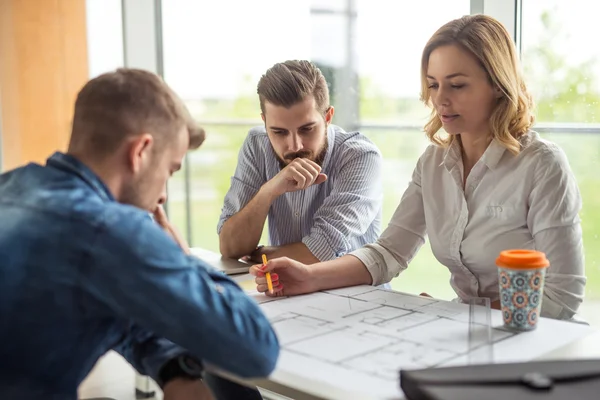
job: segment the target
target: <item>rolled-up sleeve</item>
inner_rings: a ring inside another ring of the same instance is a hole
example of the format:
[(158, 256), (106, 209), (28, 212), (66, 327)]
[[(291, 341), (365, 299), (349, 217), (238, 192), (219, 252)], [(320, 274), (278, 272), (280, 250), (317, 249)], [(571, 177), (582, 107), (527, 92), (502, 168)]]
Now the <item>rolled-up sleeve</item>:
[(160, 370), (168, 361), (182, 354), (188, 353), (185, 349), (164, 338), (158, 337), (152, 333), (138, 326), (132, 325), (129, 330), (120, 343), (118, 343), (113, 349), (123, 356), (140, 374), (148, 376), (157, 381)]
[(426, 227), (421, 185), (422, 157), (420, 158), (413, 173), (412, 179), (386, 229), (376, 243), (368, 245), (349, 254), (360, 259), (371, 275), (373, 285), (379, 285), (389, 282), (407, 268), (408, 264), (416, 254), (425, 241)]
[(383, 198), (382, 189), (382, 158), (378, 149), (374, 146), (366, 151), (359, 146), (348, 149), (342, 158), (339, 168), (339, 173), (335, 178), (333, 190), (315, 214), (313, 227), (308, 235), (303, 237), (302, 241), (315, 257), (322, 261), (334, 259), (352, 251), (351, 243), (352, 239), (365, 234), (376, 218), (380, 218), (381, 208)]
[(559, 147), (553, 146), (542, 155), (535, 172), (533, 189), (530, 195), (527, 222), (535, 242), (536, 249), (545, 253), (550, 262), (550, 266), (547, 272), (541, 316), (559, 319), (570, 319), (577, 311), (583, 300), (586, 282), (582, 234), (579, 215), (582, 203), (576, 180), (571, 170), (565, 154)]
[(238, 161), (234, 175), (231, 179), (230, 187), (226, 195), (217, 227), (217, 233), (219, 234), (224, 224), (227, 220), (245, 207), (256, 194), (262, 185), (266, 180), (261, 172), (257, 160), (261, 160), (263, 157), (258, 156), (259, 148), (257, 135), (253, 135), (252, 130), (246, 138), (238, 155)]
[(144, 214), (138, 211), (124, 212), (120, 209), (107, 210), (105, 227), (99, 229), (87, 267), (88, 273), (82, 276), (82, 285), (113, 313), (157, 335), (135, 334), (128, 343), (136, 347), (131, 351), (121, 348), (121, 352), (129, 355), (145, 373), (155, 374), (164, 361), (185, 349), (202, 361), (241, 377), (260, 377), (268, 375), (273, 369), (279, 353), (279, 344), (275, 333), (256, 302), (245, 294), (237, 284), (220, 271), (214, 269), (196, 257), (185, 254), (170, 237)]

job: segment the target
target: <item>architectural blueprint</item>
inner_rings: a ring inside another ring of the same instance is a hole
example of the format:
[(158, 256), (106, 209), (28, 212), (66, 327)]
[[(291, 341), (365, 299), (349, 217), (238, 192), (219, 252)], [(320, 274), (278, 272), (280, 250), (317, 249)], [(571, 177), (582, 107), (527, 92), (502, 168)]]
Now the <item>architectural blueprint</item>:
[[(295, 372), (305, 378), (326, 380), (363, 393), (375, 393), (377, 398), (400, 398), (399, 369), (434, 367), (466, 363), (469, 350), (468, 334), (469, 326), (469, 306), (465, 304), (443, 301), (366, 286), (358, 286), (302, 296), (276, 299), (260, 295), (253, 295), (271, 322), (283, 347), (277, 369)], [(543, 338), (544, 325), (550, 325), (555, 321), (543, 319), (538, 329), (532, 333), (516, 334), (503, 329), (500, 311), (492, 310), (492, 338), (495, 362), (506, 361), (527, 361), (570, 341), (566, 338), (549, 341)], [(568, 337), (583, 334), (575, 329)]]

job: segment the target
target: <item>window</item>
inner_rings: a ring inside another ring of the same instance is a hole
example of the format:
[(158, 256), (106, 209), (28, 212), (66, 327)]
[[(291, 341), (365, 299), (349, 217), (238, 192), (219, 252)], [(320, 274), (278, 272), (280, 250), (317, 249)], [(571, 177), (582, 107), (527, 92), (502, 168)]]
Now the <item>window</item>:
[(578, 182), (583, 200), (583, 208), (581, 214), (586, 261), (586, 274), (588, 278), (584, 314), (589, 310), (600, 301), (600, 176), (597, 172), (600, 158), (600, 48), (589, 44), (600, 35), (600, 27), (591, 9), (595, 3), (583, 0), (568, 2), (556, 0), (524, 0), (522, 8), (522, 59), (525, 73), (537, 107), (537, 117), (535, 129), (544, 137), (556, 143), (565, 151)]
[[(392, 0), (310, 0), (287, 2), (272, 0), (205, 2), (190, 0), (173, 0), (162, 4), (165, 78), (184, 98), (193, 114), (207, 130), (207, 139), (200, 152), (189, 154), (185, 170), (173, 178), (169, 187), (171, 219), (181, 228), (191, 234), (191, 243), (218, 251), (217, 223), (222, 203), (237, 161), (238, 150), (250, 127), (261, 123), (256, 86), (260, 77), (272, 64), (291, 58), (307, 58), (319, 65), (331, 85), (332, 102), (336, 109), (335, 122), (347, 130), (359, 129), (374, 141), (384, 154), (386, 174), (383, 221), (385, 227), (407, 186), (417, 160), (428, 142), (421, 130), (429, 111), (419, 100), (419, 72), (421, 51), (428, 39), (438, 27), (449, 20), (470, 13), (470, 0), (416, 2), (410, 5)], [(414, 292), (427, 290), (432, 295), (447, 298), (455, 296), (448, 283), (449, 272), (435, 260), (427, 243), (406, 272), (393, 284), (397, 289)], [(188, 197), (186, 198), (186, 174), (190, 177)]]
[[(383, 228), (385, 228), (410, 180), (418, 159), (429, 143), (422, 129), (431, 111), (419, 101), (420, 89), (420, 65), (422, 51), (427, 41), (440, 26), (453, 19), (470, 13), (470, 0), (414, 2), (410, 5), (392, 0), (381, 0), (363, 1), (357, 3), (357, 26), (355, 43), (357, 58), (359, 105), (358, 123), (360, 130), (376, 143), (384, 157), (384, 195)], [(427, 241), (410, 264), (408, 269), (391, 283), (394, 289), (417, 294), (426, 292), (435, 297), (449, 299), (457, 297), (449, 284), (449, 270), (435, 259)]]
[[(262, 0), (253, 2), (227, 1), (215, 6), (192, 1), (180, 0), (163, 3), (165, 79), (185, 98), (190, 109), (208, 130), (208, 138), (201, 152), (189, 154), (188, 170), (172, 180), (169, 188), (172, 218), (180, 226), (186, 226), (185, 187), (185, 173), (191, 177), (189, 195), (190, 231), (193, 243), (218, 251), (218, 239), (215, 234), (216, 225), (223, 199), (236, 164), (238, 151), (249, 127), (260, 122), (256, 85), (262, 73), (274, 63), (290, 58), (310, 58), (321, 67), (332, 87), (332, 101), (336, 108), (335, 122), (348, 130), (358, 128), (373, 140), (384, 153), (386, 173), (383, 227), (391, 217), (409, 180), (417, 160), (428, 141), (420, 130), (429, 111), (418, 101), (420, 55), (425, 42), (437, 28), (449, 19), (469, 13), (469, 0), (415, 3), (409, 12), (406, 5), (390, 0), (362, 1), (294, 1), (294, 8), (284, 7), (278, 1)], [(448, 283), (448, 271), (437, 263), (426, 243), (411, 266), (393, 286), (410, 292), (412, 288), (420, 288), (440, 297), (451, 297), (453, 292)], [(225, 26), (218, 18), (232, 7), (244, 8), (228, 19)], [(434, 14), (425, 23), (414, 16)], [(266, 22), (247, 27), (247, 20)]]
[(207, 131), (207, 138), (200, 152), (190, 152), (182, 173), (176, 174), (169, 184), (169, 211), (171, 220), (189, 235), (190, 243), (215, 251), (219, 249), (216, 228), (224, 198), (237, 162), (237, 154), (249, 129), (261, 123), (256, 86), (261, 75), (274, 63), (291, 58), (310, 58), (311, 47), (309, 5), (306, 1), (284, 2), (273, 0), (256, 0), (249, 2), (238, 0), (224, 0), (220, 2), (201, 2), (193, 0), (175, 0), (162, 3), (165, 79), (186, 102), (191, 112)]
[[(600, 51), (587, 44), (600, 33), (589, 9), (592, 2), (580, 0), (566, 4), (557, 0), (522, 0), (522, 10), (494, 2), (466, 0), (414, 2), (411, 6), (392, 0), (305, 0), (285, 3), (274, 0), (199, 2), (192, 0), (175, 0), (162, 3), (165, 78), (184, 98), (195, 117), (207, 128), (208, 138), (201, 151), (189, 155), (183, 172), (170, 182), (170, 208), (172, 220), (191, 236), (191, 243), (218, 251), (216, 226), (225, 193), (236, 164), (238, 151), (249, 127), (261, 124), (256, 87), (258, 79), (273, 63), (292, 58), (309, 58), (319, 65), (331, 85), (332, 104), (337, 107), (334, 122), (348, 130), (359, 129), (374, 141), (384, 154), (386, 172), (383, 221), (385, 227), (406, 188), (417, 160), (428, 143), (421, 129), (430, 110), (419, 102), (419, 68), (421, 52), (427, 40), (442, 23), (477, 10), (489, 13), (502, 21), (516, 21), (520, 11), (521, 23), (517, 40), (521, 46), (524, 70), (538, 107), (536, 129), (545, 137), (557, 143), (566, 151), (580, 186), (584, 202), (582, 215), (589, 282), (587, 292), (589, 300), (600, 299), (600, 180), (594, 172), (600, 152)], [(393, 284), (396, 289), (416, 293), (424, 291), (442, 299), (456, 297), (448, 283), (449, 272), (436, 261), (427, 242), (408, 268)]]
[[(86, 17), (87, 33), (89, 77), (93, 78), (101, 74), (123, 66), (124, 64), (123, 47), (123, 33), (121, 0), (86, 0)], [(107, 29), (110, 25), (111, 29)]]

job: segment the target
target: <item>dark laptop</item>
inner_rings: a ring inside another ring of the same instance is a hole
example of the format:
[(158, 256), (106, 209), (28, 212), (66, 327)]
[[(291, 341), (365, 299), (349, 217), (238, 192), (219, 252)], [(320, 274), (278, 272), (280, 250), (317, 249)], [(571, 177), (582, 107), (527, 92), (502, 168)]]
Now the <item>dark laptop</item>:
[(190, 250), (192, 255), (196, 256), (215, 268), (222, 271), (227, 275), (231, 275), (248, 273), (249, 269), (252, 264), (242, 261), (223, 257), (219, 254), (211, 251), (200, 248), (191, 248)]

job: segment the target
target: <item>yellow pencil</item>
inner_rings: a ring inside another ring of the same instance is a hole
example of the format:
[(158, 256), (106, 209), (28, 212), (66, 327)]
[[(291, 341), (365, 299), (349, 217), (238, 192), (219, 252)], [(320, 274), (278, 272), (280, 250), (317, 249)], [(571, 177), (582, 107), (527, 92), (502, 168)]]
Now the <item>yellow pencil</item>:
[[(267, 282), (268, 289), (271, 294), (273, 293), (273, 287), (270, 273), (266, 271), (265, 275)], [(262, 254), (263, 265), (265, 265), (266, 267), (267, 262), (267, 258), (265, 254)]]

